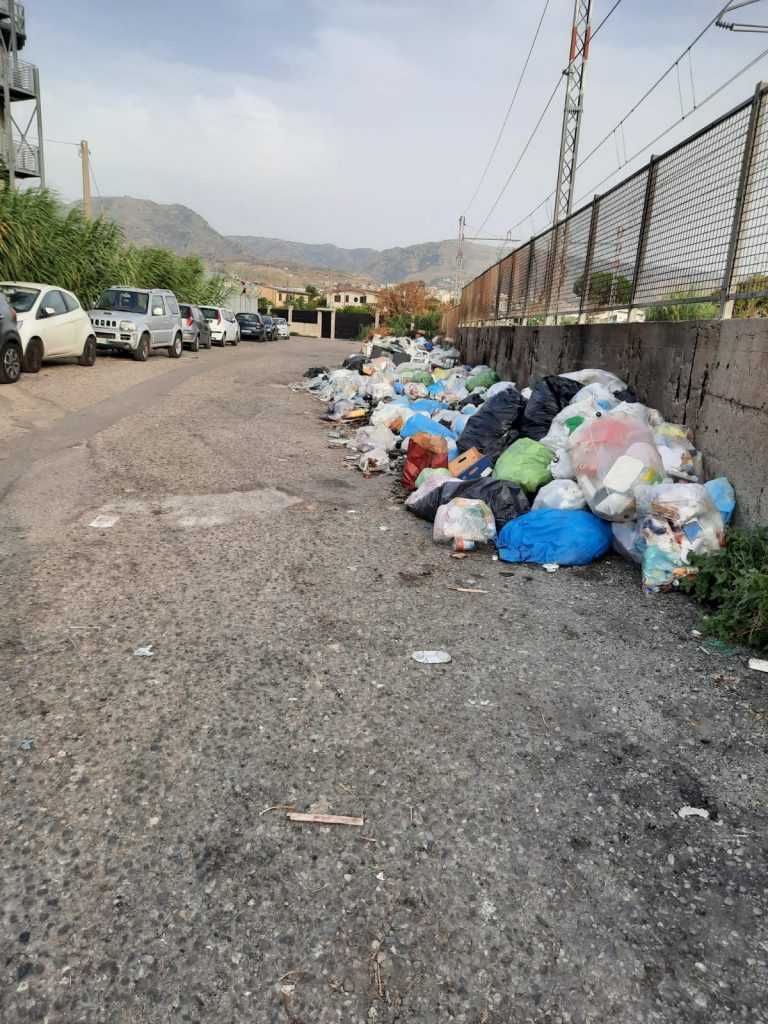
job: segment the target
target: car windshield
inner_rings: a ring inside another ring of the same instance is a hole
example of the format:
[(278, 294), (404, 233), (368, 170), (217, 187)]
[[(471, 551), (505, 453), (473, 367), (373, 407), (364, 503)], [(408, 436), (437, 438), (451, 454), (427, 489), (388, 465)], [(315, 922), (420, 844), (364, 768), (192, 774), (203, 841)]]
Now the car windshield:
[(203, 314), (206, 319), (212, 320), (216, 320), (218, 317), (218, 312), (216, 308), (210, 307), (200, 307)]
[(192, 317), (192, 311), (189, 305), (182, 304), (181, 303), (179, 307), (181, 316), (188, 318)]
[(37, 298), (40, 294), (40, 290), (20, 287), (12, 284), (1, 284), (0, 291), (4, 296), (11, 307), (18, 313), (22, 313), (29, 312), (34, 305)]
[(146, 314), (149, 306), (149, 296), (145, 293), (127, 290), (115, 289), (108, 289), (101, 296), (94, 308), (102, 310), (114, 310), (122, 312), (138, 314)]
[(236, 319), (241, 323), (259, 323), (258, 318), (253, 314), (248, 314), (240, 313), (236, 315)]
[(264, 316), (263, 321), (266, 325), (270, 326), (274, 323), (273, 322), (272, 318), (268, 316)]
[(279, 325), (287, 324), (287, 320), (284, 318), (274, 318), (274, 322)]

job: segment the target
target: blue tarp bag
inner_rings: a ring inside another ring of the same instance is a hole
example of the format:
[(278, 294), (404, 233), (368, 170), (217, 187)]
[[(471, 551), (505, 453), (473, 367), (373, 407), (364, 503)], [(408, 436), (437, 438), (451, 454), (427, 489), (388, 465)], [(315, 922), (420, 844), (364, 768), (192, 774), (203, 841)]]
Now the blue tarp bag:
[(407, 419), (400, 432), (402, 438), (410, 437), (421, 432), (425, 432), (437, 435), (448, 439), (455, 442), (457, 434), (433, 420), (423, 413), (416, 413)]
[(410, 407), (417, 412), (423, 412), (430, 415), (435, 411), (447, 408), (445, 404), (433, 399), (419, 399), (410, 403)]
[(585, 565), (605, 555), (611, 549), (613, 534), (610, 522), (604, 521), (584, 510), (537, 509), (510, 521), (501, 529), (496, 543), (501, 560), (508, 562), (557, 563), (561, 565)]

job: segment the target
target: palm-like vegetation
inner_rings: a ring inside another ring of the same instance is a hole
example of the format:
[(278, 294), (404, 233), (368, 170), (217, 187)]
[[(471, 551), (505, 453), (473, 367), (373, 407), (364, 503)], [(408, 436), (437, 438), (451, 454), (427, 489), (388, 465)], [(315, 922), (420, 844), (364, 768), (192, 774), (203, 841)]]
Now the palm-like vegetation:
[(145, 287), (169, 288), (182, 301), (198, 304), (216, 304), (222, 300), (227, 290), (222, 274), (207, 275), (201, 259), (196, 256), (179, 256), (169, 250), (137, 247), (126, 244), (121, 227), (104, 219), (88, 220), (78, 208), (67, 211), (53, 193), (43, 190), (16, 191), (0, 188), (0, 280), (37, 281), (60, 285), (76, 294), (85, 308), (91, 305), (105, 288), (117, 283)]

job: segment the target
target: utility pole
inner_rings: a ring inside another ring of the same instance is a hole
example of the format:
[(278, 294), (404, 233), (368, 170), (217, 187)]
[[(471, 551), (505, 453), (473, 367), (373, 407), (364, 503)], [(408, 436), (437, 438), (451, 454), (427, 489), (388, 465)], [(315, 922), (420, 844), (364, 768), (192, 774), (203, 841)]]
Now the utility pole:
[(459, 219), (459, 230), (456, 261), (455, 296), (455, 303), (457, 306), (460, 302), (464, 284), (464, 250), (465, 228), (465, 217), (463, 214)]
[(573, 203), (575, 174), (578, 152), (581, 121), (583, 110), (585, 73), (589, 52), (593, 0), (575, 0), (570, 52), (568, 66), (564, 73), (567, 79), (563, 122), (554, 211), (554, 224), (564, 219), (571, 213)]
[(81, 140), (79, 149), (82, 165), (83, 206), (85, 216), (89, 221), (93, 217), (91, 196), (90, 179), (90, 155), (88, 142), (85, 140)]

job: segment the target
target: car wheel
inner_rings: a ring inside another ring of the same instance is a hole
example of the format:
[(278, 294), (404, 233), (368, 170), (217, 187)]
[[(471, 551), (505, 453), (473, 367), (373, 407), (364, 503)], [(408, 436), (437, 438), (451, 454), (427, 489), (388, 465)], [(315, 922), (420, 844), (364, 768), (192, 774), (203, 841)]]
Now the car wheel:
[(35, 338), (30, 340), (24, 353), (22, 367), (23, 371), (30, 374), (39, 372), (42, 366), (44, 350), (42, 340)]
[(14, 341), (7, 341), (4, 346), (0, 347), (0, 384), (15, 383), (21, 375), (22, 371), (22, 352), (20, 344)]
[(212, 348), (212, 337), (209, 333), (207, 344), (205, 347), (209, 350)]
[(181, 357), (183, 350), (183, 343), (181, 334), (177, 334), (174, 339), (172, 344), (168, 349), (168, 356), (175, 359)]
[(225, 348), (226, 346), (226, 336), (224, 335), (223, 334), (219, 343), (220, 347)]
[(89, 336), (86, 340), (82, 353), (78, 358), (79, 365), (88, 367), (92, 367), (96, 363), (97, 349), (97, 344), (94, 336)]
[(199, 342), (199, 335), (196, 335), (192, 343), (191, 344), (190, 348), (193, 353), (197, 353), (200, 347)]
[(148, 359), (150, 350), (150, 337), (148, 333), (146, 333), (141, 336), (137, 348), (132, 355), (134, 360), (143, 362)]
[(241, 338), (240, 332), (238, 331), (235, 336), (235, 338), (233, 344), (235, 346), (239, 345)]

